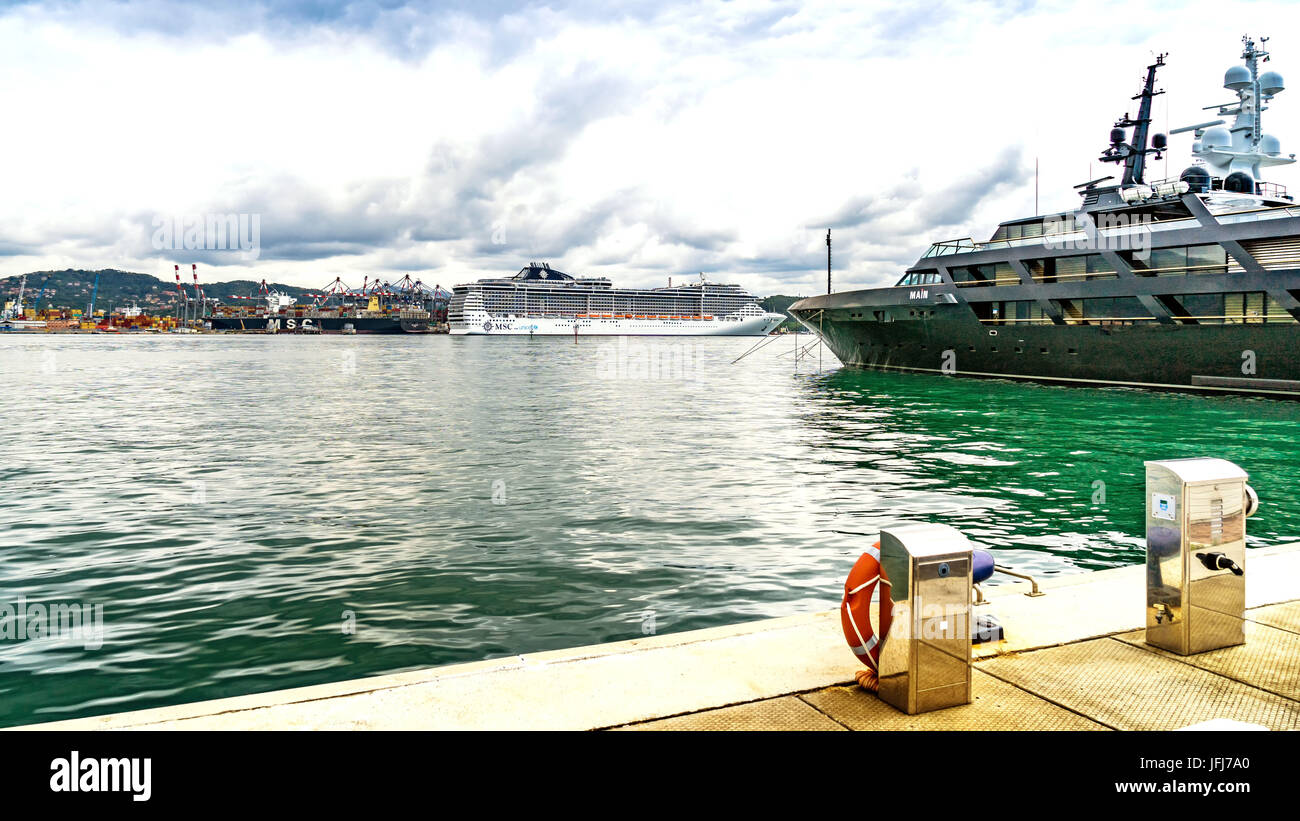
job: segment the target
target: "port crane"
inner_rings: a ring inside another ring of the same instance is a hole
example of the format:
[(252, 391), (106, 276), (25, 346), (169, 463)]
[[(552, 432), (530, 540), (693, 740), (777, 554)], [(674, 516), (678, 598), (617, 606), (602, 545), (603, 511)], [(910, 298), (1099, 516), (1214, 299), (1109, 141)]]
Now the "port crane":
[(5, 310), (0, 313), (0, 319), (6, 320), (15, 319), (22, 320), (24, 317), (24, 310), (22, 302), (25, 289), (26, 275), (22, 275), (20, 281), (16, 300), (10, 305), (4, 306)]
[(88, 321), (94, 322), (94, 309), (100, 277), (100, 273), (96, 273), (91, 298), (87, 312)]
[(42, 283), (34, 308), (35, 313), (39, 314), (41, 304), (50, 278), (48, 275)]

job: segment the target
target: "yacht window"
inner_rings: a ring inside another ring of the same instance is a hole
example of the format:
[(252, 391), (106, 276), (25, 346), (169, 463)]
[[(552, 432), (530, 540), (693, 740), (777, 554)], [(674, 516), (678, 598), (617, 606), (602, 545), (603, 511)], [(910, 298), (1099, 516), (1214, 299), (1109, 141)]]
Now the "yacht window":
[(1019, 285), (1020, 281), (1013, 268), (1009, 263), (1001, 262), (988, 266), (981, 266), (981, 269), (986, 271), (987, 275), (994, 280), (996, 285), (1004, 286), (1011, 285)]
[(1033, 280), (1043, 282), (1048, 282), (1055, 281), (1055, 276), (1056, 268), (1054, 259), (1048, 258), (1046, 259), (1036, 259), (1026, 260), (1025, 264)]
[(1247, 292), (1224, 294), (1225, 322), (1231, 324), (1283, 323), (1287, 324), (1296, 323), (1295, 318), (1279, 303), (1264, 292)]
[(1101, 278), (1113, 278), (1117, 275), (1114, 268), (1101, 254), (1092, 254), (1085, 257), (1085, 263), (1088, 279)]
[(1149, 321), (1153, 319), (1147, 310), (1136, 297), (1113, 297), (1109, 298), (1087, 298), (1076, 301), (1082, 304), (1082, 319), (1087, 324), (1130, 324), (1141, 321)]
[(1050, 318), (1036, 301), (1020, 301), (1012, 303), (1015, 307), (1015, 318), (1031, 324), (1036, 323), (1040, 323)]
[(1085, 258), (1081, 256), (1061, 257), (1055, 259), (1055, 277), (1059, 280), (1069, 282), (1085, 278), (1087, 271)]
[(942, 284), (942, 277), (936, 272), (916, 272), (904, 276), (897, 284), (898, 286), (910, 285), (933, 284)]
[(1222, 274), (1227, 272), (1227, 252), (1223, 247), (1216, 244), (1190, 246), (1186, 249), (1187, 257), (1188, 274)]
[(1179, 248), (1158, 249), (1152, 250), (1146, 263), (1147, 267), (1154, 269), (1159, 276), (1168, 276), (1185, 275), (1187, 262), (1187, 250), (1184, 246)]
[(1220, 324), (1224, 321), (1225, 309), (1225, 296), (1221, 293), (1215, 294), (1205, 294), (1177, 295), (1173, 297), (1191, 319), (1195, 319), (1198, 324)]

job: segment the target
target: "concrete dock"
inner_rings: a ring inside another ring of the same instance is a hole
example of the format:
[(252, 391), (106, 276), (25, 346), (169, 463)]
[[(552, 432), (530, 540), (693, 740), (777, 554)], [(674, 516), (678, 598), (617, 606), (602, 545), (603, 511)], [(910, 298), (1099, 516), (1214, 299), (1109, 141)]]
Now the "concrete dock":
[(1300, 544), (1249, 550), (1246, 570), (1247, 644), (1183, 658), (1144, 644), (1144, 566), (1134, 566), (1058, 578), (1040, 584), (1046, 596), (1028, 597), (1029, 583), (996, 586), (976, 612), (994, 612), (1006, 629), (1006, 641), (976, 646), (972, 704), (915, 716), (904, 715), (852, 683), (859, 666), (843, 640), (837, 611), (437, 668), (205, 702), (37, 725), (19, 729), (160, 729), (645, 730), (1039, 730), (1174, 729), (1222, 718), (1277, 730), (1300, 729)]

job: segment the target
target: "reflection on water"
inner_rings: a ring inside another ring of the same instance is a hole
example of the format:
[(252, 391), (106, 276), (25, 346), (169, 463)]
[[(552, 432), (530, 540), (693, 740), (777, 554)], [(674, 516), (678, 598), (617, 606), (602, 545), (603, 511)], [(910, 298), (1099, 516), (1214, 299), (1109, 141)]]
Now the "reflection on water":
[[(1214, 454), (1243, 464), (1266, 505), (1250, 524), (1254, 546), (1300, 539), (1294, 433), (1300, 405), (1261, 400), (1060, 388), (845, 370), (795, 375), (785, 339), (733, 365), (752, 339), (645, 341), (423, 337), (419, 338), (0, 336), (0, 521), (8, 558), (0, 572), (0, 603), (58, 601), (104, 604), (104, 645), (96, 651), (68, 638), (0, 639), (0, 724), (16, 724), (220, 697), (421, 667), (733, 623), (834, 606), (844, 574), (883, 522), (915, 517), (948, 522), (993, 546), (1003, 562), (1046, 576), (1140, 561), (1142, 459)], [(639, 364), (659, 355), (692, 368), (657, 371)]]

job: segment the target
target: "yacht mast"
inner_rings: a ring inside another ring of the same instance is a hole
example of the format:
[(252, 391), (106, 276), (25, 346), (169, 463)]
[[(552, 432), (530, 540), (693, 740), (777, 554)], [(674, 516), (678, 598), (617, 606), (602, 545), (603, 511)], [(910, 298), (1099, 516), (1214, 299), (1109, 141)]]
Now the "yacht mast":
[[(1223, 88), (1236, 94), (1238, 99), (1234, 102), (1208, 106), (1204, 110), (1216, 109), (1220, 119), (1174, 129), (1171, 133), (1193, 132), (1192, 154), (1204, 165), (1187, 169), (1184, 174), (1199, 177), (1199, 184), (1206, 190), (1211, 178), (1222, 179), (1222, 189), (1235, 193), (1262, 194), (1273, 187), (1262, 182), (1262, 168), (1295, 163), (1295, 154), (1282, 154), (1279, 138), (1262, 132), (1262, 112), (1285, 87), (1282, 76), (1274, 71), (1260, 72), (1260, 64), (1270, 62), (1269, 54), (1265, 48), (1268, 38), (1261, 37), (1259, 48), (1251, 37), (1245, 36), (1241, 58), (1245, 64), (1230, 67), (1225, 74)], [(1229, 127), (1224, 120), (1228, 117), (1235, 118)]]
[[(1099, 159), (1104, 162), (1124, 162), (1125, 168), (1122, 185), (1143, 185), (1146, 155), (1153, 152), (1158, 160), (1167, 143), (1165, 135), (1157, 133), (1153, 141), (1154, 147), (1149, 149), (1147, 145), (1151, 118), (1152, 97), (1165, 92), (1153, 90), (1157, 68), (1163, 67), (1166, 54), (1159, 54), (1154, 63), (1147, 67), (1147, 74), (1142, 92), (1132, 98), (1141, 101), (1137, 119), (1131, 119), (1127, 113), (1117, 122), (1111, 132), (1111, 145)], [(1126, 131), (1128, 127), (1134, 127), (1132, 143), (1125, 143)]]

